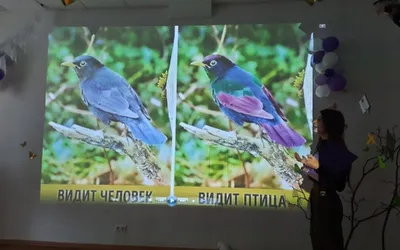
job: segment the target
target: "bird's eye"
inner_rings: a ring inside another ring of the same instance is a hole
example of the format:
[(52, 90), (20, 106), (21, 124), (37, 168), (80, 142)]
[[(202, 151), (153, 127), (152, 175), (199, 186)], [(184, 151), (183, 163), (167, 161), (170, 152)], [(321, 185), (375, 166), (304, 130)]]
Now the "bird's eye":
[(210, 66), (212, 66), (212, 67), (216, 65), (217, 65), (217, 61), (213, 60), (210, 62)]
[(82, 67), (86, 66), (87, 65), (86, 61), (81, 61), (79, 65)]

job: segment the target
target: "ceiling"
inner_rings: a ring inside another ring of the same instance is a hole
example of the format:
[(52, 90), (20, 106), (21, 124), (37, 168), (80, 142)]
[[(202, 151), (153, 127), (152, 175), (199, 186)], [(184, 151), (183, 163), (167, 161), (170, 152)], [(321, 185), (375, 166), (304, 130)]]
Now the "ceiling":
[[(65, 7), (60, 0), (0, 0), (0, 10), (7, 11), (19, 10), (28, 9), (38, 9), (42, 8), (41, 4), (47, 8), (53, 10), (66, 10), (89, 9), (93, 9), (118, 8), (124, 8), (151, 7), (164, 7), (169, 6), (169, 3), (173, 2), (178, 0), (78, 0), (74, 3), (69, 6)], [(251, 3), (272, 2), (276, 2), (276, 0), (212, 0), (214, 4), (235, 3)], [(287, 1), (297, 1), (295, 0), (281, 0), (278, 2)], [(190, 1), (192, 0), (185, 0)]]

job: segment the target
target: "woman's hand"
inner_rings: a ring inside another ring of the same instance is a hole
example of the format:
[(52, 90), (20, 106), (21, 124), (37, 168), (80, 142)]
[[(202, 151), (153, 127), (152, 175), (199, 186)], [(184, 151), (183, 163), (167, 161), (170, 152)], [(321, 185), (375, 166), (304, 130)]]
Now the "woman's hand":
[(303, 156), (304, 157), (299, 157), (301, 156), (297, 153), (295, 153), (295, 156), (296, 160), (313, 169), (318, 169), (319, 167), (319, 162), (314, 156), (310, 155), (307, 156), (307, 158)]
[(296, 160), (300, 162), (302, 161), (302, 159), (298, 153), (296, 152), (294, 155)]

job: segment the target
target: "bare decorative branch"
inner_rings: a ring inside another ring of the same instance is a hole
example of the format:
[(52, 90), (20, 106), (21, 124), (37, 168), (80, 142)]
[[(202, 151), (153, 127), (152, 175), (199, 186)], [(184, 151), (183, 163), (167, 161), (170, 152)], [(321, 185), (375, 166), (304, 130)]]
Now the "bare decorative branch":
[(305, 189), (294, 189), (293, 197), (296, 198), (296, 202), (294, 203), (289, 203), (289, 204), (298, 208), (304, 213), (304, 215), (307, 220), (310, 220), (311, 218), (308, 211), (307, 212), (307, 208), (304, 207), (304, 205), (309, 203), (309, 195), (303, 190)]
[[(366, 178), (381, 168), (380, 159), (384, 164), (389, 163), (389, 158), (386, 154), (386, 138), (380, 134), (382, 134), (379, 127), (374, 134), (376, 138), (376, 144), (375, 146), (376, 152), (373, 156), (366, 160), (361, 169), (362, 170), (360, 178), (356, 181), (350, 182), (349, 180), (348, 185), (350, 193), (350, 200), (342, 199), (350, 204), (350, 214), (343, 216), (348, 219), (350, 223), (350, 230), (345, 242), (345, 249), (348, 249), (351, 240), (356, 230), (362, 223), (378, 217), (382, 215), (386, 216), (383, 225), (381, 239), (382, 237), (382, 250), (385, 250), (385, 231), (389, 216), (393, 208), (392, 203), (399, 186), (399, 183), (395, 181), (382, 181), (386, 184), (391, 184), (394, 191), (390, 201), (388, 204), (382, 203), (374, 209), (370, 215), (360, 218), (358, 215), (359, 208), (366, 199), (364, 197), (358, 198), (360, 188)], [(398, 154), (400, 150), (399, 145), (393, 150)], [(396, 160), (397, 170), (400, 170)], [(396, 138), (396, 143), (400, 138)], [(368, 151), (368, 146), (364, 151)], [(400, 172), (396, 172), (396, 175)]]
[(208, 142), (249, 153), (255, 157), (263, 157), (279, 177), (294, 188), (300, 190), (300, 186), (303, 181), (302, 175), (296, 172), (294, 167), (297, 161), (289, 155), (287, 150), (283, 147), (274, 143), (266, 138), (257, 138), (240, 135), (233, 131), (226, 131), (205, 125), (202, 129), (184, 123), (180, 123), (180, 126), (190, 133)]
[(157, 181), (161, 183), (165, 182), (165, 177), (161, 175), (161, 169), (159, 166), (156, 158), (147, 145), (140, 141), (127, 137), (122, 137), (117, 135), (107, 134), (100, 130), (93, 130), (78, 125), (74, 125), (70, 128), (50, 121), (49, 125), (62, 134), (67, 137), (76, 140), (92, 145), (113, 150), (120, 154), (125, 154), (133, 161), (142, 175), (146, 178)]

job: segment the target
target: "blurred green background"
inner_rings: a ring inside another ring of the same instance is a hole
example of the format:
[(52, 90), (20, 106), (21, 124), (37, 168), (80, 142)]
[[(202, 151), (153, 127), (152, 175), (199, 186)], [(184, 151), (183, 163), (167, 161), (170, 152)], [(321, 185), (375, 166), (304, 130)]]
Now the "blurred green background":
[[(152, 117), (154, 125), (170, 138), (164, 146), (151, 149), (159, 159), (162, 170), (168, 173), (170, 166), (170, 153), (171, 137), (166, 102), (157, 83), (160, 76), (167, 71), (173, 39), (173, 27), (101, 27), (94, 38), (86, 27), (77, 28), (57, 28), (49, 36), (49, 55), (42, 171), (42, 184), (128, 184), (132, 185), (153, 184), (141, 176), (130, 159), (124, 155), (69, 139), (52, 129), (48, 124), (51, 121), (67, 126), (75, 124), (93, 129), (105, 128), (88, 111), (81, 99), (78, 81), (74, 71), (60, 66), (63, 61), (71, 61), (75, 57), (82, 54), (88, 54), (96, 57), (108, 67), (122, 75), (136, 91)], [(282, 107), (293, 128), (310, 140), (303, 99), (298, 94), (298, 88), (292, 85), (296, 75), (305, 68), (306, 51), (303, 42), (304, 35), (297, 24), (284, 24), (280, 25), (246, 25), (188, 26), (180, 27), (178, 85), (178, 93), (185, 99), (178, 99), (177, 121), (200, 127), (207, 125), (226, 130), (232, 129), (233, 125), (219, 111), (211, 98), (208, 78), (203, 70), (189, 66), (190, 62), (200, 59), (209, 54), (217, 52), (230, 58), (243, 68), (255, 74), (274, 95)], [(211, 146), (177, 126), (177, 141), (175, 185), (181, 186), (245, 187), (281, 188), (281, 182), (266, 165), (264, 160), (223, 147)], [(257, 128), (247, 125), (239, 132), (258, 137)], [(106, 132), (122, 134), (124, 128), (114, 123)]]
[[(299, 24), (279, 24), (277, 25), (228, 25), (206, 26), (186, 26), (180, 28), (179, 53), (178, 93), (185, 98), (179, 102), (177, 120), (183, 122), (200, 128), (206, 125), (225, 130), (231, 130), (236, 127), (221, 113), (212, 99), (210, 89), (210, 82), (203, 69), (188, 66), (192, 61), (199, 60), (210, 54), (216, 53), (224, 55), (232, 60), (238, 65), (258, 77), (261, 81), (272, 93), (283, 109), (292, 127), (310, 141), (310, 132), (307, 122), (303, 99), (299, 94), (299, 88), (294, 86), (294, 81), (299, 72), (305, 69), (305, 65), (307, 52), (304, 43), (305, 34), (299, 29)], [(210, 145), (186, 132), (182, 127), (178, 127), (177, 135), (178, 139), (177, 144), (175, 186), (244, 187), (283, 188), (281, 180), (277, 177), (263, 159), (255, 158), (247, 153), (240, 153), (232, 149)], [(238, 132), (253, 136), (258, 136), (258, 127), (248, 125)]]
[[(84, 54), (93, 55), (111, 69), (122, 75), (138, 94), (153, 120), (153, 124), (169, 138), (166, 144), (158, 148), (151, 149), (159, 159), (161, 168), (165, 171), (169, 172), (170, 144), (170, 128), (168, 114), (166, 108), (166, 100), (161, 97), (161, 90), (157, 86), (158, 77), (168, 69), (173, 37), (173, 30), (168, 27), (119, 27), (115, 28), (103, 27), (93, 36), (86, 27), (56, 28), (49, 36), (48, 63), (44, 138), (42, 172), (41, 184), (122, 184), (139, 185), (143, 184), (152, 185), (153, 183), (143, 178), (138, 172), (130, 158), (112, 151), (96, 147), (67, 138), (56, 131), (47, 124), (51, 121), (69, 127), (74, 124), (93, 129), (105, 128), (104, 124), (98, 122), (89, 112), (81, 98), (78, 79), (74, 71), (59, 65), (64, 61), (72, 61), (74, 57)], [(123, 130), (122, 124), (113, 124), (106, 132), (122, 134)]]

